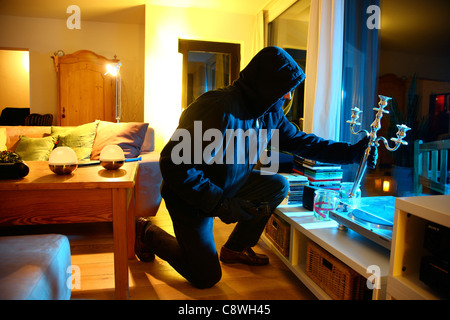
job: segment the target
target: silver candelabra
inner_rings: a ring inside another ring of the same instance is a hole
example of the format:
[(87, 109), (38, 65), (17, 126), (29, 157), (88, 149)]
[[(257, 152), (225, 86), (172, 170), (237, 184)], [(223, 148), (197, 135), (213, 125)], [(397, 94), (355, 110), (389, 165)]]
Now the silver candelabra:
[(354, 127), (356, 125), (361, 125), (357, 122), (359, 115), (362, 111), (356, 107), (352, 108), (351, 120), (346, 121), (350, 124), (350, 129), (352, 134), (365, 133), (369, 138), (369, 143), (361, 160), (350, 195), (351, 199), (355, 197), (356, 191), (359, 187), (367, 166), (367, 161), (372, 147), (378, 148), (379, 144), (378, 141), (382, 140), (387, 150), (394, 151), (398, 149), (402, 145), (407, 145), (408, 143), (402, 140), (406, 137), (406, 132), (411, 129), (404, 124), (396, 125), (398, 129), (396, 138), (389, 139), (394, 142), (395, 146), (391, 148), (388, 141), (383, 137), (377, 137), (377, 133), (381, 127), (381, 119), (384, 114), (390, 114), (384, 108), (388, 105), (388, 101), (392, 98), (381, 95), (379, 95), (380, 100), (378, 104), (378, 108), (373, 108), (374, 111), (377, 111), (374, 122), (370, 126), (371, 128), (370, 133), (366, 130), (362, 130), (355, 132)]

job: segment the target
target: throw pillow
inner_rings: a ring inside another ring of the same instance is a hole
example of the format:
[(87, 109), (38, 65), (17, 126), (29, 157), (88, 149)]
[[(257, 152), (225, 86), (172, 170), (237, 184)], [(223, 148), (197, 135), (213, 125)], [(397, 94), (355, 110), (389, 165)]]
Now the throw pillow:
[(0, 151), (2, 151), (7, 150), (6, 141), (7, 137), (6, 136), (6, 128), (0, 128)]
[(41, 138), (32, 138), (25, 136), (21, 135), (15, 152), (16, 153), (21, 156), (23, 161), (48, 161), (49, 156), (55, 145), (56, 139), (55, 137), (49, 136)]
[(132, 122), (120, 123), (116, 123), (104, 121), (100, 121), (97, 129), (97, 133), (92, 150), (91, 159), (98, 160), (102, 149), (107, 145), (119, 145), (123, 150), (126, 158), (134, 158), (139, 156), (145, 137), (148, 126), (148, 123)]
[(69, 147), (74, 150), (77, 156), (78, 160), (82, 161), (85, 160), (90, 160), (90, 157), (92, 150), (93, 143), (96, 135), (97, 128), (99, 121), (94, 122), (74, 127), (52, 126), (51, 136), (56, 137), (58, 140), (57, 146), (65, 146)]

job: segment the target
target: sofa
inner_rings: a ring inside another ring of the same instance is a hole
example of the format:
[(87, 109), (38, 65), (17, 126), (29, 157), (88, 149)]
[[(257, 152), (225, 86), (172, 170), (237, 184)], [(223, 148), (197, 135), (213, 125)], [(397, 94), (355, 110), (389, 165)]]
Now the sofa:
[(70, 299), (72, 286), (71, 252), (68, 238), (66, 236), (57, 234), (44, 234), (42, 235), (6, 236), (0, 237), (0, 300), (66, 300)]
[(91, 123), (71, 127), (55, 126), (0, 126), (0, 151), (5, 150), (14, 152), (20, 155), (25, 162), (34, 161), (47, 161), (52, 150), (58, 146), (70, 146), (75, 152), (79, 162), (99, 159), (100, 153), (103, 147), (109, 144), (118, 144), (123, 150), (126, 158), (140, 158), (138, 175), (135, 190), (135, 216), (155, 216), (161, 202), (160, 188), (162, 177), (159, 168), (159, 152), (154, 150), (154, 129), (148, 126), (148, 123), (136, 122), (129, 122), (117, 123), (97, 120)]
[[(99, 159), (101, 151), (106, 145), (112, 144), (119, 145), (124, 152), (126, 158), (132, 158), (139, 159), (139, 164), (135, 189), (135, 203), (134, 208), (135, 216), (155, 216), (161, 203), (160, 186), (162, 179), (159, 167), (159, 153), (154, 150), (154, 131), (147, 123), (137, 122), (116, 123), (104, 121), (94, 121), (94, 122), (72, 127), (52, 126), (0, 126), (0, 151), (6, 150), (19, 154), (26, 164), (32, 161), (48, 161), (50, 154), (55, 147), (67, 146), (74, 150), (79, 162), (87, 162)], [(66, 236), (54, 234), (45, 235), (5, 236), (0, 236), (0, 299), (26, 300), (35, 299), (70, 299), (71, 291), (71, 286), (69, 282), (71, 261), (70, 252), (70, 245)], [(135, 241), (130, 237), (128, 241), (129, 245)]]

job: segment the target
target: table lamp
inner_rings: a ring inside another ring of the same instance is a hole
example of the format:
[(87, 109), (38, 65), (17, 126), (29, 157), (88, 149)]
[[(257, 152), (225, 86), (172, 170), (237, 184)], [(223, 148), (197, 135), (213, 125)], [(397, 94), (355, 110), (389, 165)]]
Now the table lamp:
[(105, 169), (110, 170), (114, 170), (118, 169), (124, 164), (125, 160), (124, 152), (123, 151), (121, 147), (117, 145), (106, 145), (102, 150), (100, 156), (100, 163)]
[(59, 175), (70, 174), (76, 170), (78, 166), (78, 162), (76, 154), (71, 148), (65, 146), (61, 146), (54, 149), (51, 153), (49, 157), (49, 167), (51, 171)]

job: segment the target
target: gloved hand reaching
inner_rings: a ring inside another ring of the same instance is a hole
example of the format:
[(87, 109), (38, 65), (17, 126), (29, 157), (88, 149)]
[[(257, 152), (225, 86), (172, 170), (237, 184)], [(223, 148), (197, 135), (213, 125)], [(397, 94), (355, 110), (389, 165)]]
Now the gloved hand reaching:
[[(353, 157), (353, 162), (358, 163), (359, 163), (364, 155), (366, 149), (367, 149), (370, 138), (367, 136), (363, 138), (360, 141), (353, 145), (355, 149), (354, 148)], [(377, 161), (378, 156), (378, 152), (376, 147), (371, 147), (371, 148), (367, 161), (367, 167), (371, 169), (375, 169)]]
[(238, 198), (223, 198), (213, 211), (208, 214), (208, 216), (216, 216), (220, 218), (223, 222), (228, 224), (236, 222), (242, 220), (247, 220), (251, 219), (255, 215), (271, 215), (270, 209), (268, 203), (261, 203), (255, 204), (251, 201), (245, 200)]

